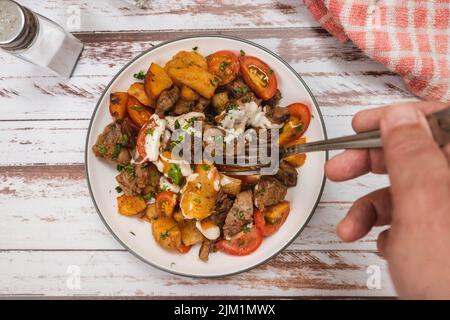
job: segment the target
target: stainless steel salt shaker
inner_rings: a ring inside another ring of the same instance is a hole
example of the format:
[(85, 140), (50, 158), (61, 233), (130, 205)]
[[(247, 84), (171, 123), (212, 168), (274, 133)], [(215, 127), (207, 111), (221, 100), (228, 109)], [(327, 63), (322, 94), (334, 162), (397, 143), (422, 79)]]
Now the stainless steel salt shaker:
[(34, 12), (12, 0), (0, 0), (0, 48), (7, 52), (32, 63), (50, 70), (59, 75), (66, 78), (70, 77), (75, 67), (83, 48), (83, 44), (60, 26), (54, 22)]

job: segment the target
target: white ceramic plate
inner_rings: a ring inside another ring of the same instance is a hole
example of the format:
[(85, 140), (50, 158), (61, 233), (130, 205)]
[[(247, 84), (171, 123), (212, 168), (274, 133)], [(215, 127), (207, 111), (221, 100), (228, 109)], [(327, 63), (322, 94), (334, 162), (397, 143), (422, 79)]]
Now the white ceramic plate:
[(298, 74), (285, 62), (279, 57), (265, 48), (245, 40), (231, 37), (214, 36), (205, 36), (189, 37), (163, 43), (145, 52), (133, 60), (120, 71), (109, 84), (99, 101), (90, 123), (86, 144), (86, 169), (89, 187), (93, 201), (100, 216), (110, 231), (123, 246), (142, 260), (156, 267), (174, 274), (197, 277), (213, 277), (235, 274), (252, 268), (266, 261), (281, 251), (296, 238), (312, 216), (321, 196), (325, 181), (324, 174), (324, 164), (327, 157), (326, 153), (309, 153), (306, 164), (301, 168), (297, 187), (290, 188), (286, 199), (291, 202), (291, 211), (285, 223), (279, 231), (272, 236), (265, 239), (259, 249), (250, 255), (242, 257), (231, 256), (219, 252), (210, 254), (208, 263), (203, 263), (198, 257), (198, 246), (192, 248), (188, 254), (171, 253), (158, 246), (152, 237), (150, 223), (120, 215), (117, 211), (115, 188), (117, 184), (115, 180), (117, 172), (114, 166), (96, 158), (91, 150), (97, 137), (112, 120), (108, 110), (110, 92), (125, 91), (133, 81), (133, 74), (147, 69), (151, 61), (162, 65), (180, 50), (190, 50), (194, 47), (198, 47), (198, 52), (205, 56), (219, 50), (245, 51), (247, 55), (255, 56), (266, 62), (275, 72), (283, 98), (280, 104), (284, 106), (294, 102), (305, 102), (310, 106), (313, 117), (306, 135), (309, 141), (327, 138), (321, 113), (312, 94)]

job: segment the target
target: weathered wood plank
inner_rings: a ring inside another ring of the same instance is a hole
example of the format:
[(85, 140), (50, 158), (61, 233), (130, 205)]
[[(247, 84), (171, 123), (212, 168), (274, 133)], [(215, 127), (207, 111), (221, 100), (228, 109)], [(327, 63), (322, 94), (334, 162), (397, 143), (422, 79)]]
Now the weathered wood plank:
[[(85, 42), (86, 47), (74, 76), (69, 80), (59, 79), (40, 69), (5, 54), (0, 54), (0, 64), (15, 66), (0, 70), (0, 120), (35, 119), (88, 119), (105, 87), (116, 72), (133, 57), (152, 45), (167, 39), (173, 39), (187, 33), (149, 33), (135, 32), (133, 33), (82, 33), (77, 35)], [(402, 80), (388, 71), (381, 65), (369, 60), (351, 44), (340, 44), (321, 29), (297, 29), (295, 30), (258, 30), (225, 32), (223, 33), (241, 36), (261, 44), (279, 54), (289, 62), (303, 77), (312, 90), (321, 106), (329, 109), (332, 114), (349, 115), (363, 107), (380, 105), (414, 98), (404, 87)]]
[(136, 7), (133, 0), (98, 0), (94, 1), (84, 0), (22, 0), (21, 3), (57, 22), (67, 28), (73, 28), (70, 17), (78, 10), (80, 14), (80, 30), (89, 31), (146, 30), (172, 30), (246, 28), (262, 27), (271, 28), (306, 27), (319, 25), (311, 17), (309, 13), (301, 1), (291, 0), (272, 1), (268, 0), (244, 0), (240, 1), (230, 0), (172, 0), (168, 1), (162, 0), (149, 0), (150, 7), (144, 10)]
[[(120, 249), (121, 247), (112, 237), (102, 223), (95, 210), (89, 195), (84, 173), (84, 166), (75, 166), (0, 167), (0, 205), (3, 209), (2, 220), (0, 227), (0, 249)], [(372, 232), (364, 239), (354, 244), (342, 243), (335, 234), (335, 226), (346, 213), (355, 197), (370, 191), (376, 186), (382, 185), (382, 179), (376, 179), (373, 175), (340, 185), (329, 183), (326, 188), (322, 200), (313, 218), (298, 239), (287, 250), (327, 250), (331, 249), (346, 250), (376, 250), (376, 239), (378, 230)]]
[[(386, 263), (376, 254), (371, 252), (333, 251), (296, 251), (284, 252), (265, 264), (251, 271), (236, 276), (214, 279), (196, 279), (174, 276), (155, 269), (143, 263), (127, 252), (115, 251), (0, 251), (0, 296), (71, 296), (194, 296), (292, 296), (391, 296), (395, 294), (387, 274)], [(367, 271), (369, 266), (380, 269), (381, 285), (380, 289), (369, 290), (366, 285), (369, 275)], [(68, 280), (78, 269), (80, 273), (80, 289), (71, 289), (67, 286)]]

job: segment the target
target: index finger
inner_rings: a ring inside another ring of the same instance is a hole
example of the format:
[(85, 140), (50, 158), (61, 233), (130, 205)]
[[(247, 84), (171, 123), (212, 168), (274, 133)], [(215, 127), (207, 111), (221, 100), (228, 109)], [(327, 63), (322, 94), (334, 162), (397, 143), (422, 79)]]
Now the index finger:
[(380, 120), (388, 108), (394, 106), (405, 106), (405, 105), (413, 107), (419, 110), (425, 114), (433, 113), (446, 108), (450, 104), (439, 102), (429, 102), (422, 101), (418, 102), (405, 102), (399, 103), (389, 106), (385, 106), (361, 111), (356, 113), (352, 121), (352, 125), (353, 129), (357, 132), (361, 132), (373, 130), (378, 129), (380, 125)]

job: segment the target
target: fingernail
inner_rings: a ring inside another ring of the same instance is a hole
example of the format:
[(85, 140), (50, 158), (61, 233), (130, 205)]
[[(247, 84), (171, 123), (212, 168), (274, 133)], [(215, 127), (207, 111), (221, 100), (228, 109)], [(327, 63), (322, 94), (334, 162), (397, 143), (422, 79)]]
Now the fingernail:
[(384, 125), (385, 129), (390, 130), (394, 128), (399, 126), (411, 124), (418, 123), (419, 119), (417, 111), (414, 107), (408, 106), (396, 106), (387, 111), (384, 117)]

